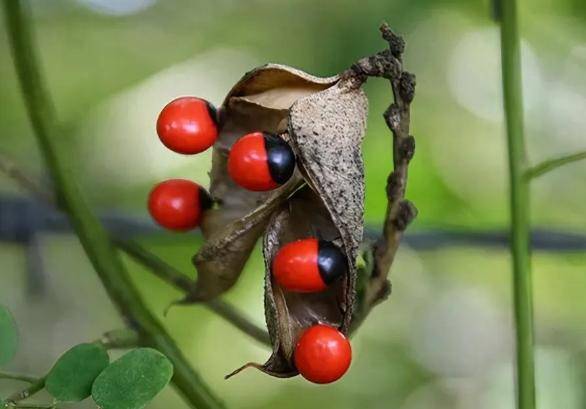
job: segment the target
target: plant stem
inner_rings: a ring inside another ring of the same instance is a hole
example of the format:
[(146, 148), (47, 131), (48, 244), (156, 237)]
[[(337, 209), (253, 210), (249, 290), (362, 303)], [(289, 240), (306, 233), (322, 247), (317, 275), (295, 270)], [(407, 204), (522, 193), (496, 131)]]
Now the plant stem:
[(218, 315), (252, 338), (266, 346), (271, 346), (269, 335), (267, 331), (259, 327), (253, 323), (246, 317), (228, 303), (218, 299), (214, 299), (203, 304)]
[(391, 290), (391, 285), (388, 277), (401, 240), (407, 227), (417, 215), (417, 210), (413, 203), (405, 199), (409, 165), (415, 151), (415, 139), (410, 133), (410, 107), (415, 94), (416, 76), (403, 69), (403, 56), (405, 45), (403, 38), (392, 31), (387, 23), (383, 23), (380, 28), (381, 35), (388, 44), (388, 49), (371, 56), (363, 58), (353, 64), (348, 74), (363, 83), (370, 77), (381, 77), (388, 80), (392, 90), (394, 101), (382, 115), (393, 137), (393, 169), (388, 178), (386, 187), (387, 205), (382, 234), (372, 248), (373, 262), (371, 271), (366, 272), (369, 276), (359, 296), (353, 318), (352, 331), (357, 329), (375, 305), (387, 298)]
[(31, 192), (42, 201), (50, 204), (54, 204), (54, 198), (50, 191), (44, 188), (31, 176), (20, 168), (17, 164), (4, 154), (0, 152), (0, 171), (15, 181), (23, 188)]
[[(192, 290), (194, 283), (183, 273), (167, 263), (135, 242), (128, 240), (115, 239), (116, 245), (130, 256), (151, 270), (153, 273), (164, 281), (187, 294)], [(205, 306), (248, 335), (259, 342), (266, 345), (270, 345), (270, 340), (267, 331), (257, 326), (231, 305), (219, 299), (215, 299), (201, 304)]]
[(540, 163), (528, 169), (525, 173), (525, 178), (529, 180), (536, 178), (540, 176), (556, 169), (564, 165), (572, 163), (578, 161), (586, 159), (586, 151), (582, 151), (576, 153), (570, 154), (556, 158), (550, 159)]
[(0, 379), (5, 379), (16, 380), (25, 382), (30, 383), (35, 383), (38, 379), (38, 378), (23, 374), (0, 371)]
[(56, 403), (50, 404), (28, 403), (24, 404), (8, 403), (3, 406), (3, 407), (9, 409), (52, 409), (56, 407)]
[(85, 202), (74, 178), (75, 172), (67, 166), (67, 156), (61, 152), (58, 142), (59, 138), (56, 116), (43, 78), (39, 68), (29, 20), (29, 10), (25, 10), (22, 1), (12, 0), (4, 0), (6, 22), (15, 65), (28, 113), (36, 136), (55, 185), (59, 204), (65, 209), (76, 232), (90, 260), (107, 291), (109, 296), (129, 325), (137, 330), (143, 343), (159, 350), (173, 362), (175, 368), (173, 379), (175, 385), (192, 407), (214, 409), (223, 407), (222, 403), (208, 388), (187, 361), (168, 333), (146, 307), (138, 291), (132, 282), (109, 238), (99, 221)]
[(35, 382), (30, 385), (26, 388), (19, 391), (13, 394), (5, 400), (9, 403), (15, 403), (19, 401), (24, 400), (35, 394), (44, 388), (46, 379), (46, 376), (36, 379)]
[(135, 347), (140, 344), (140, 338), (138, 333), (131, 329), (125, 328), (123, 329), (112, 330), (105, 333), (97, 342), (101, 344), (104, 348), (109, 349), (123, 349)]
[(530, 265), (530, 219), (529, 186), (524, 174), (527, 164), (524, 138), (520, 46), (520, 40), (517, 22), (516, 0), (502, 0), (500, 4), (501, 18), (501, 44), (503, 91), (507, 134), (510, 183), (511, 245), (513, 268), (513, 290), (516, 333), (516, 353), (517, 405), (519, 409), (535, 409), (534, 354), (532, 295), (532, 285)]
[(132, 240), (122, 239), (112, 237), (112, 241), (117, 247), (135, 260), (151, 270), (156, 276), (177, 289), (183, 292), (189, 293), (195, 283), (189, 277), (173, 267), (151, 252), (148, 251), (138, 243)]

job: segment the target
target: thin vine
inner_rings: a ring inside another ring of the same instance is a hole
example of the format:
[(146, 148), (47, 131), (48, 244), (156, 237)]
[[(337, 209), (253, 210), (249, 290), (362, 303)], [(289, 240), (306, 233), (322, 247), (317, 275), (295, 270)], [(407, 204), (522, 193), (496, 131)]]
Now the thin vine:
[(516, 0), (498, 1), (500, 24), (503, 92), (508, 148), (510, 207), (510, 226), (513, 275), (513, 290), (516, 344), (517, 408), (522, 409), (535, 409), (534, 330), (532, 283), (530, 260), (530, 219), (529, 184), (524, 175), (528, 168), (523, 125), (523, 108), (521, 72), (520, 39), (518, 25)]

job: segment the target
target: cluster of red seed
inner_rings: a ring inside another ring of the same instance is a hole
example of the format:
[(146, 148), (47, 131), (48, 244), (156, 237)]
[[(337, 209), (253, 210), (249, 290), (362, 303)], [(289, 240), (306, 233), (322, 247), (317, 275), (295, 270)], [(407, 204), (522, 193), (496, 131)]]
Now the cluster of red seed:
[[(266, 191), (274, 189), (285, 183), (293, 174), (295, 167), (295, 156), (289, 145), (278, 136), (259, 131), (244, 135), (233, 144), (228, 157), (228, 172), (233, 181), (240, 186), (251, 191)], [(289, 291), (307, 293), (324, 291), (340, 277), (347, 273), (347, 262), (343, 253), (332, 243), (314, 238), (308, 238), (290, 243), (282, 247), (274, 259), (272, 268), (274, 278), (281, 287)], [(174, 152), (188, 155), (203, 152), (214, 144), (218, 135), (218, 121), (216, 109), (207, 101), (194, 97), (181, 97), (172, 101), (163, 108), (157, 120), (157, 132), (162, 143)], [(304, 331), (297, 342), (294, 357), (295, 365), (303, 377), (315, 383), (328, 383), (339, 379), (349, 368), (351, 360), (351, 349), (349, 341), (340, 331), (328, 325), (317, 324)], [(213, 205), (208, 193), (197, 183), (183, 179), (171, 179), (160, 183), (154, 187), (149, 196), (148, 203), (149, 212), (156, 222), (167, 229), (183, 231), (195, 228), (200, 224), (202, 213)]]
[[(345, 256), (333, 243), (312, 238), (308, 238), (288, 243), (279, 250), (273, 261), (272, 270), (274, 279), (280, 286), (288, 291), (306, 293), (311, 293), (324, 291), (338, 279), (347, 273), (347, 264)], [(316, 383), (330, 383), (344, 375), (351, 363), (351, 349), (349, 341), (341, 332), (330, 326), (323, 324), (319, 324), (311, 327), (303, 332), (296, 346), (294, 357), (296, 367), (305, 378)]]
[[(216, 112), (213, 106), (203, 99), (192, 97), (181, 97), (172, 101), (164, 107), (158, 118), (156, 128), (160, 139), (165, 146), (175, 152), (183, 154), (196, 154), (204, 151), (214, 144), (218, 135)], [(148, 208), (151, 215), (158, 224), (170, 230), (183, 231), (195, 228), (200, 224), (202, 212), (211, 207), (212, 202), (207, 192), (198, 184), (192, 181), (183, 179), (170, 179), (156, 185), (150, 193), (148, 201)]]

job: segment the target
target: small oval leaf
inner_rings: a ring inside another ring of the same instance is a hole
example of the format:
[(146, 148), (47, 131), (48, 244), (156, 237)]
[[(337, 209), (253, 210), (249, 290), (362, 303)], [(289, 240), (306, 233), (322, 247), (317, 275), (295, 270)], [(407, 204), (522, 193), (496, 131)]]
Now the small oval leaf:
[(173, 374), (173, 367), (170, 361), (162, 354), (154, 349), (146, 348), (140, 348), (129, 352), (111, 364), (98, 376), (93, 385), (91, 394), (97, 405), (102, 409), (140, 409), (146, 405), (168, 384)]
[(109, 358), (107, 353), (103, 346), (93, 343), (87, 343), (75, 346), (63, 354), (57, 361), (49, 373), (47, 377), (45, 386), (48, 392), (57, 399), (61, 401), (80, 401), (90, 396), (93, 382), (109, 363)]
[(4, 365), (10, 361), (16, 353), (18, 341), (18, 337), (16, 325), (12, 315), (6, 307), (0, 305), (0, 365)]

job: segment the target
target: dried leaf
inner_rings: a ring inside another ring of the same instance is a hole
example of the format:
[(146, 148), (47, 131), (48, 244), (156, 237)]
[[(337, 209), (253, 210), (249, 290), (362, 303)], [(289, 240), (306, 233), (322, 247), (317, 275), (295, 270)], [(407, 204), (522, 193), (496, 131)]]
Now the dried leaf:
[(202, 231), (207, 240), (193, 260), (198, 272), (198, 283), (187, 301), (204, 301), (214, 298), (233, 286), (237, 280), (258, 239), (265, 229), (271, 214), (300, 184), (301, 178), (298, 172), (283, 186), (272, 192), (252, 192), (237, 186), (230, 178), (227, 171), (227, 159), (230, 148), (237, 139), (247, 133), (260, 130), (280, 135), (287, 130), (289, 109), (297, 100), (325, 89), (337, 81), (337, 77), (319, 78), (285, 66), (269, 64), (247, 73), (228, 94), (220, 110), (220, 135), (213, 149), (210, 193), (219, 207), (206, 212), (202, 221)]
[(193, 261), (198, 271), (198, 279), (197, 286), (185, 301), (201, 301), (211, 299), (227, 290), (235, 283), (257, 240), (265, 229), (270, 216), (302, 183), (300, 177), (296, 175), (294, 179), (273, 193), (265, 202), (250, 213), (239, 219), (235, 220), (222, 230), (210, 237), (198, 253), (194, 257)]

